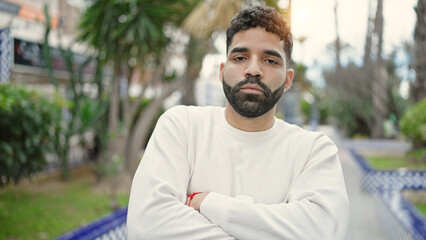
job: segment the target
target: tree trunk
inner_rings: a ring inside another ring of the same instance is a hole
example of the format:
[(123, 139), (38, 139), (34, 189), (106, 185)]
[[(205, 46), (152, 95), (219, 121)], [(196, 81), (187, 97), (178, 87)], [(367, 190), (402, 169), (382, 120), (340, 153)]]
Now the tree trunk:
[(182, 85), (182, 98), (181, 103), (184, 105), (196, 105), (195, 94), (195, 87), (196, 81), (199, 76), (200, 71), (202, 67), (203, 58), (213, 46), (213, 41), (211, 37), (204, 39), (198, 39), (191, 37), (188, 45), (186, 53), (187, 57), (187, 68), (185, 74), (185, 84)]
[(187, 71), (185, 74), (187, 80), (184, 85), (182, 91), (182, 95), (181, 104), (186, 105), (196, 105), (195, 93), (195, 89), (196, 81), (199, 75), (199, 72), (201, 68), (194, 67), (193, 69), (187, 69)]
[(121, 74), (120, 67), (118, 63), (114, 63), (114, 76), (112, 84), (111, 94), (109, 102), (108, 121), (108, 130), (109, 134), (113, 134), (113, 136), (117, 134), (118, 132), (119, 115), (120, 95), (119, 97), (120, 91), (120, 82)]
[(372, 0), (369, 0), (368, 15), (367, 27), (366, 40), (364, 52), (364, 55), (363, 66), (367, 68), (370, 66), (371, 62), (372, 41), (373, 31), (373, 23), (371, 15), (371, 10)]
[(373, 103), (372, 107), (373, 115), (374, 121), (373, 119), (372, 138), (381, 138), (384, 136), (383, 127), (383, 123), (385, 119), (387, 112), (387, 93), (386, 88), (387, 74), (382, 55), (383, 37), (383, 27), (384, 23), (383, 16), (383, 0), (377, 0), (377, 7), (375, 20), (374, 31), (377, 37), (377, 56), (374, 69), (372, 69), (372, 78), (373, 82), (372, 91)]
[(387, 98), (386, 83), (387, 73), (385, 67), (377, 64), (377, 68), (373, 73), (373, 80), (372, 93), (373, 101), (372, 110), (374, 119), (372, 125), (372, 138), (384, 138), (384, 132), (383, 123), (386, 117), (387, 113)]
[(336, 36), (335, 45), (336, 63), (336, 68), (340, 69), (341, 67), (341, 57), (340, 59), (341, 51), (341, 45), (339, 33), (338, 24), (338, 0), (335, 0), (334, 12), (335, 18), (335, 28)]
[(417, 23), (415, 29), (414, 37), (415, 41), (415, 47), (414, 68), (416, 72), (416, 78), (412, 86), (412, 97), (415, 102), (420, 101), (421, 99), (426, 97), (426, 0), (418, 0), (417, 8), (416, 6), (415, 10), (417, 15)]
[(119, 63), (114, 63), (114, 76), (112, 84), (111, 95), (109, 100), (108, 123), (108, 135), (107, 133), (108, 139), (106, 149), (105, 159), (104, 160), (107, 165), (111, 163), (113, 155), (117, 155), (123, 157), (124, 150), (123, 147), (123, 140), (124, 136), (120, 135), (119, 127), (120, 115), (120, 85), (121, 71)]
[(152, 126), (162, 107), (164, 100), (172, 93), (178, 88), (172, 86), (166, 90), (162, 95), (154, 99), (146, 108), (140, 115), (131, 131), (129, 134), (126, 145), (126, 167), (131, 174), (136, 170), (138, 163), (140, 159), (140, 152), (144, 146), (143, 145), (147, 139), (149, 133)]

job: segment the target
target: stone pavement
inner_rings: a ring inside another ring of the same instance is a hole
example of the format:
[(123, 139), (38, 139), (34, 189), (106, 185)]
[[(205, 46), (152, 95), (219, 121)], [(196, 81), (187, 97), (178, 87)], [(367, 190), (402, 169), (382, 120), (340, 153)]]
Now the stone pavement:
[(352, 156), (346, 148), (339, 147), (339, 155), (341, 162), (348, 194), (350, 205), (350, 213), (348, 234), (346, 240), (361, 240), (366, 239), (379, 240), (386, 239), (382, 229), (376, 212), (376, 208), (373, 196), (362, 191), (361, 186), (361, 172)]
[[(352, 155), (345, 146), (344, 142), (336, 130), (330, 126), (319, 126), (318, 131), (324, 132), (326, 134), (335, 142), (339, 149), (339, 155), (341, 162), (348, 194), (350, 205), (350, 213), (348, 234), (347, 235), (346, 240), (385, 240), (386, 238), (379, 221), (376, 211), (374, 199), (372, 195), (369, 195), (362, 191), (361, 186), (361, 171)], [(308, 125), (305, 129), (309, 129)]]

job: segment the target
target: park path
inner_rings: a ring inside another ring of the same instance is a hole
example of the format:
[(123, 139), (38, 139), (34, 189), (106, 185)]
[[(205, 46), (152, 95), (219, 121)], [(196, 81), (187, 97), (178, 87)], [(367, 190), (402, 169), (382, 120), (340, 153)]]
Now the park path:
[(379, 221), (376, 210), (374, 197), (362, 191), (361, 184), (361, 170), (358, 166), (355, 160), (347, 148), (348, 144), (345, 140), (341, 138), (337, 131), (332, 126), (319, 126), (318, 131), (324, 132), (327, 135), (335, 142), (339, 149), (339, 155), (344, 175), (348, 195), (350, 204), (350, 209), (349, 226), (347, 236), (345, 240), (385, 240), (386, 238)]

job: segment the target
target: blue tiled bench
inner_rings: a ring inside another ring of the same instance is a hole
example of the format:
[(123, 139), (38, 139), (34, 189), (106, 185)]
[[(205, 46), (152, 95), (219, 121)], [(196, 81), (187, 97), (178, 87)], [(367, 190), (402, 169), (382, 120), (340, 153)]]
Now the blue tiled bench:
[(426, 240), (426, 219), (420, 211), (402, 196), (401, 191), (405, 189), (426, 190), (426, 171), (420, 171), (399, 170), (393, 171), (377, 171), (370, 166), (354, 149), (349, 149), (352, 155), (360, 167), (363, 175), (362, 180), (362, 186), (364, 191), (375, 195), (379, 217), (388, 239), (401, 239)]
[(420, 211), (403, 197), (399, 191), (377, 188), (377, 195), (379, 218), (382, 223), (383, 229), (388, 239), (405, 239), (422, 240), (426, 239), (426, 223), (425, 218)]
[(123, 240), (127, 239), (126, 219), (127, 217), (127, 206), (114, 212), (106, 216), (92, 222), (87, 225), (83, 226), (65, 234), (58, 237), (54, 240)]

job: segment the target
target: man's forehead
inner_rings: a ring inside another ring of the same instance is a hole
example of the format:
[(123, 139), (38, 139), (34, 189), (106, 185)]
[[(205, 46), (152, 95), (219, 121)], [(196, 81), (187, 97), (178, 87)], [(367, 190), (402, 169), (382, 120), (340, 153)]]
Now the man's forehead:
[(268, 32), (265, 29), (258, 27), (254, 28), (251, 28), (247, 30), (241, 31), (235, 34), (229, 47), (228, 52), (231, 53), (235, 49), (240, 49), (245, 48), (249, 51), (255, 51), (274, 50), (280, 52), (281, 54), (285, 54), (284, 49), (284, 40), (280, 39), (280, 37), (274, 33)]

